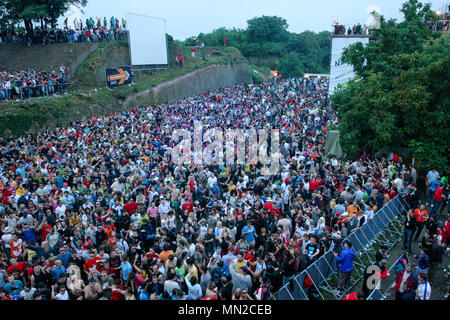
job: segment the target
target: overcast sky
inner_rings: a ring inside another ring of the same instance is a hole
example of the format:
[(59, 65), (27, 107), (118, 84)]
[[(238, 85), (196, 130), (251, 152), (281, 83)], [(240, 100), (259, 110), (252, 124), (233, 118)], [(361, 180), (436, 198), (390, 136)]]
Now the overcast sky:
[[(207, 33), (220, 27), (233, 28), (247, 28), (247, 20), (264, 15), (285, 17), (289, 25), (289, 31), (298, 33), (308, 30), (318, 32), (326, 30), (330, 31), (333, 17), (339, 18), (339, 22), (348, 25), (358, 23), (365, 24), (368, 18), (367, 7), (374, 5), (378, 6), (385, 17), (401, 20), (402, 16), (399, 10), (404, 0), (191, 0), (185, 1), (169, 0), (88, 0), (88, 5), (82, 9), (84, 14), (80, 15), (84, 22), (88, 17), (108, 17), (115, 16), (120, 18), (125, 16), (125, 12), (138, 13), (166, 19), (167, 32), (178, 40), (183, 40), (188, 37), (197, 35), (201, 32)], [(433, 10), (442, 9), (449, 0), (428, 0), (433, 6)]]

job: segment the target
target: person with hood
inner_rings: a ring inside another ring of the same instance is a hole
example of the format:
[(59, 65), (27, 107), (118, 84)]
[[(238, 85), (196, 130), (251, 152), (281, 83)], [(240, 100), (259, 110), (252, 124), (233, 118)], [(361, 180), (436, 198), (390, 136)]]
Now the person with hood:
[(344, 248), (339, 256), (337, 252), (333, 252), (336, 258), (337, 264), (338, 262), (339, 277), (337, 290), (343, 291), (345, 286), (349, 283), (352, 270), (353, 272), (353, 260), (355, 256), (355, 252), (353, 251), (351, 242), (345, 240), (344, 244)]

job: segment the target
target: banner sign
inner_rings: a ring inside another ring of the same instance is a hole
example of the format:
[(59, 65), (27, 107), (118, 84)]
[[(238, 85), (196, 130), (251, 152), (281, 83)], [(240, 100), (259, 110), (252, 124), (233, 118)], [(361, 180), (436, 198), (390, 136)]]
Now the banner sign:
[(106, 69), (106, 84), (109, 88), (116, 87), (123, 85), (130, 84), (132, 79), (132, 74), (131, 67), (119, 67), (121, 68), (110, 69)]
[(369, 42), (369, 38), (343, 38), (332, 38), (332, 52), (330, 72), (329, 92), (329, 96), (331, 96), (337, 88), (339, 84), (344, 84), (355, 77), (355, 74), (352, 66), (343, 62), (342, 59), (342, 55), (345, 48), (352, 44), (360, 42), (364, 45)]

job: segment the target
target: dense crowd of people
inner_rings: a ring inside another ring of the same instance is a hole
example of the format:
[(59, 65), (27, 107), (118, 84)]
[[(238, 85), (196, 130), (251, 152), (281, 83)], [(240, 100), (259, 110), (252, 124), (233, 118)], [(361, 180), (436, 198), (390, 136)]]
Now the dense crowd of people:
[(99, 17), (96, 22), (91, 18), (86, 20), (84, 24), (82, 20), (75, 19), (72, 26), (69, 25), (68, 18), (64, 21), (64, 28), (56, 28), (36, 27), (33, 31), (33, 35), (29, 35), (23, 30), (18, 31), (14, 28), (8, 32), (7, 30), (0, 30), (0, 43), (10, 43), (30, 46), (32, 43), (45, 45), (57, 43), (101, 42), (106, 41), (122, 40), (126, 38), (126, 22), (123, 18), (121, 24), (118, 18), (111, 17), (109, 25), (105, 16), (103, 25)]
[(0, 101), (4, 101), (22, 99), (27, 99), (35, 97), (48, 96), (58, 93), (63, 93), (70, 80), (70, 72), (67, 67), (61, 64), (58, 71), (44, 72), (37, 72), (33, 70), (14, 72), (0, 72)]
[(429, 28), (431, 30), (437, 32), (449, 32), (449, 25), (450, 19), (449, 21), (447, 17), (447, 20), (431, 21), (427, 21), (426, 24)]
[[(338, 119), (327, 103), (327, 80), (287, 79), (259, 85), (245, 84), (150, 107), (143, 106), (119, 113), (76, 122), (67, 127), (18, 138), (0, 140), (0, 220), (1, 224), (0, 299), (91, 300), (211, 300), (266, 300), (284, 284), (373, 217), (388, 200), (414, 186), (418, 177), (414, 168), (406, 166), (396, 154), (386, 159), (367, 155), (353, 161), (342, 161), (324, 154), (324, 143), (328, 125), (337, 123)], [(211, 128), (228, 129), (278, 129), (280, 134), (281, 170), (273, 175), (263, 175), (261, 162), (219, 165), (175, 164), (170, 153), (179, 141), (172, 139), (172, 131), (182, 128), (194, 132), (195, 121), (201, 121), (204, 131)], [(349, 281), (348, 251), (335, 252), (343, 277), (340, 282), (344, 287)], [(345, 251), (352, 244), (345, 243)]]

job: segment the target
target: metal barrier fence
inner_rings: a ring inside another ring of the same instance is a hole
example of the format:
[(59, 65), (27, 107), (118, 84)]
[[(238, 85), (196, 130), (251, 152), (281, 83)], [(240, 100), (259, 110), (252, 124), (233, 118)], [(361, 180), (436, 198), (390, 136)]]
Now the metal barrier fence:
[(33, 87), (16, 87), (9, 89), (0, 89), (0, 102), (18, 99), (22, 100), (40, 97), (45, 97), (60, 93), (61, 94), (65, 92), (70, 85), (69, 83), (57, 83), (59, 84), (47, 85), (37, 85)]
[[(408, 210), (409, 206), (400, 194), (384, 206), (375, 214), (373, 220), (367, 221), (362, 227), (350, 234), (347, 238), (352, 244), (352, 247), (355, 252), (354, 267), (354, 273), (362, 275), (358, 279), (352, 280), (351, 288), (363, 277), (362, 272), (366, 266), (374, 262), (374, 256), (377, 250), (380, 245), (385, 245), (390, 249), (395, 246), (403, 234), (402, 227), (402, 222), (397, 219), (398, 214), (404, 210)], [(285, 285), (270, 297), (273, 300), (308, 300), (309, 289), (303, 286), (306, 277), (309, 276), (321, 299), (325, 300), (329, 300), (325, 295), (332, 299), (340, 300), (347, 293), (341, 294), (332, 288), (337, 281), (337, 263), (331, 248), (316, 261), (309, 266), (299, 274), (293, 278), (292, 282)], [(343, 250), (341, 244), (339, 250)]]
[[(392, 290), (392, 286), (388, 286), (382, 293), (382, 289), (373, 289), (372, 291), (366, 299), (367, 300), (385, 300), (387, 297), (387, 293), (391, 288)], [(398, 262), (403, 256), (403, 254), (401, 254), (386, 272), (390, 273), (392, 269), (396, 266)]]

